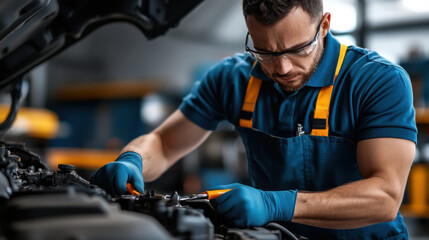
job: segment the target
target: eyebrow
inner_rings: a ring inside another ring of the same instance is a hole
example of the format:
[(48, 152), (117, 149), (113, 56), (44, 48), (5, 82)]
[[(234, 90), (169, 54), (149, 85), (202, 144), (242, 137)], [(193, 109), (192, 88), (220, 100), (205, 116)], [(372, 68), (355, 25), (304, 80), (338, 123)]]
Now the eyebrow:
[[(303, 43), (299, 43), (294, 45), (288, 49), (279, 51), (278, 52), (292, 51), (299, 48), (304, 46), (314, 40), (314, 38), (309, 41)], [(276, 53), (265, 49), (257, 48), (257, 47), (253, 45), (254, 49), (258, 51), (270, 53)], [(315, 36), (319, 33), (320, 29), (323, 19), (322, 19), (318, 25), (316, 34)], [(248, 33), (250, 37), (251, 37), (249, 33)], [(252, 38), (252, 42), (253, 44), (253, 40)]]
[[(279, 52), (289, 51), (292, 50), (297, 49), (307, 44), (313, 40), (312, 38), (311, 40), (306, 42), (300, 43), (294, 45), (288, 49), (286, 49), (278, 51)], [(272, 52), (274, 51), (265, 50), (267, 49), (258, 48), (255, 46), (254, 45), (255, 50), (263, 52)]]

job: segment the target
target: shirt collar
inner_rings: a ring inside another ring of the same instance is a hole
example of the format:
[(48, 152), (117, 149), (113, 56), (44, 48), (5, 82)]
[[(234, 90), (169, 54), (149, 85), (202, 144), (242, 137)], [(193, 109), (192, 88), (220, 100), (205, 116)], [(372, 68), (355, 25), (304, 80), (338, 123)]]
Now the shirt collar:
[(335, 72), (339, 56), (340, 48), (340, 44), (337, 39), (336, 40), (329, 31), (326, 37), (326, 43), (324, 52), (322, 57), (315, 71), (310, 79), (305, 86), (316, 87), (325, 87), (333, 84), (334, 82)]
[[(340, 43), (334, 38), (329, 31), (326, 37), (326, 43), (324, 52), (322, 57), (315, 71), (310, 79), (305, 86), (316, 87), (323, 87), (333, 85), (336, 67), (339, 55), (340, 49)], [(272, 80), (264, 73), (258, 61), (251, 69), (251, 75), (264, 81)]]
[(260, 63), (258, 62), (255, 63), (251, 70), (251, 75), (264, 81), (269, 81), (271, 80), (265, 73), (262, 69)]

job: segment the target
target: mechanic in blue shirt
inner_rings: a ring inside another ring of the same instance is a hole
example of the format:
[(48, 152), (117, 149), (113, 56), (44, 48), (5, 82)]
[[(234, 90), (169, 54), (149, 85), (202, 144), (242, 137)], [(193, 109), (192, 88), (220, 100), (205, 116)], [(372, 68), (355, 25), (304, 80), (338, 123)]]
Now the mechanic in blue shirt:
[(201, 144), (216, 127), (219, 122), (225, 119), (235, 125), (246, 147), (251, 186), (235, 184), (218, 187), (233, 189), (216, 199), (216, 209), (231, 223), (238, 226), (260, 226), (273, 221), (281, 222), (292, 231), (312, 239), (408, 239), (408, 233), (399, 211), (409, 171), (414, 157), (417, 132), (409, 77), (403, 69), (389, 62), (374, 52), (352, 46), (347, 47), (339, 43), (329, 32), (331, 15), (323, 12), (323, 0), (243, 0), (243, 10), (249, 33), (246, 39), (246, 54), (240, 54), (224, 60), (210, 70), (183, 101), (179, 108), (160, 126), (152, 132), (134, 140), (126, 146), (116, 161), (101, 168), (94, 174), (92, 181), (114, 194), (126, 193), (125, 184), (131, 181), (139, 192), (143, 192), (143, 175), (145, 181), (153, 181), (178, 160)]

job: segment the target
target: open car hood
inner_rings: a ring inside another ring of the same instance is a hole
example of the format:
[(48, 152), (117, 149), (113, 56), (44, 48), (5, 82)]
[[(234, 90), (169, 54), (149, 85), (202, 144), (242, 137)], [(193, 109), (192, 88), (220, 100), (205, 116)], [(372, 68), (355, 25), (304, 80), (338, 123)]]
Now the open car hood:
[(180, 20), (203, 0), (1, 0), (0, 5), (0, 88), (22, 78), (23, 75), (38, 65), (81, 39), (98, 27), (108, 23), (122, 21), (129, 22), (141, 30), (148, 39), (152, 39), (163, 34), (170, 28), (178, 25)]

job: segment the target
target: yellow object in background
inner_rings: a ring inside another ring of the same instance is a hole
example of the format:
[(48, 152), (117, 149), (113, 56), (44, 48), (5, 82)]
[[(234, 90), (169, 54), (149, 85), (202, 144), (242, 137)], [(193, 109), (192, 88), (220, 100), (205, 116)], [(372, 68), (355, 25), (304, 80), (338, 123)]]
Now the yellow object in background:
[(407, 189), (408, 203), (401, 205), (401, 213), (405, 216), (410, 217), (414, 217), (429, 218), (429, 190), (428, 192), (429, 184), (429, 165), (426, 163), (417, 163), (412, 166), (409, 177), (407, 185), (408, 191)]
[(59, 164), (67, 164), (76, 166), (78, 168), (84, 169), (95, 170), (101, 167), (110, 162), (116, 161), (115, 160), (119, 154), (120, 150), (103, 150), (93, 149), (71, 148), (50, 148), (47, 153), (47, 163), (51, 169), (56, 169)]
[[(46, 109), (28, 108), (24, 107), (20, 107), (17, 114), (16, 118), (10, 130), (9, 130), (11, 134), (18, 135), (24, 135), (29, 137), (46, 139), (50, 139), (55, 137), (58, 131), (59, 126), (59, 122), (57, 114), (51, 111)], [(7, 117), (10, 111), (10, 105), (0, 105), (0, 121), (3, 122)]]

